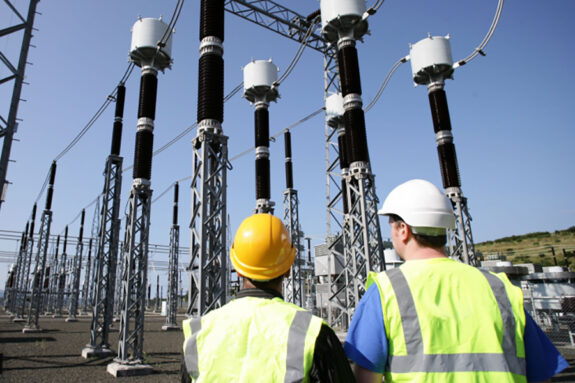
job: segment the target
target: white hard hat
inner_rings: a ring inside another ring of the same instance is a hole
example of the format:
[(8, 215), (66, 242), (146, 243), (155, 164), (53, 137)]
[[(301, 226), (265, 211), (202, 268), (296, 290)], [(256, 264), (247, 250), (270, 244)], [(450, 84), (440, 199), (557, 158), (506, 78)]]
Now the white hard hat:
[(406, 182), (398, 186), (391, 191), (385, 200), (378, 214), (383, 215), (389, 215), (393, 214), (401, 217), (404, 222), (412, 227), (412, 231), (416, 233), (430, 235), (438, 235), (445, 233), (445, 229), (455, 229), (456, 225), (455, 217), (450, 202), (444, 194), (434, 185), (428, 181), (419, 179), (415, 179)]

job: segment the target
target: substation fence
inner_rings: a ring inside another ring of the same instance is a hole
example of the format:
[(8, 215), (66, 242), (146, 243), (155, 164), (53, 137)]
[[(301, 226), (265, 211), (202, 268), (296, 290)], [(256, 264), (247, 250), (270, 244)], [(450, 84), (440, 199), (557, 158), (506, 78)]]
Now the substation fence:
[(556, 347), (575, 347), (575, 296), (548, 296), (544, 297), (525, 297), (524, 305), (526, 310), (543, 330)]

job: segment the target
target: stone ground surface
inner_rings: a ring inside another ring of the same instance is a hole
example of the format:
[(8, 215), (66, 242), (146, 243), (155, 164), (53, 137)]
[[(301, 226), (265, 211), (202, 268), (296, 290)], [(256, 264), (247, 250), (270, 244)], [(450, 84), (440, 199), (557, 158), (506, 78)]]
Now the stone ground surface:
[[(49, 317), (40, 317), (39, 324), (43, 332), (22, 334), (25, 323), (13, 323), (7, 314), (3, 312), (0, 316), (0, 353), (2, 357), (0, 372), (0, 382), (23, 382), (27, 383), (40, 382), (83, 382), (87, 383), (96, 382), (132, 381), (143, 382), (178, 382), (183, 340), (183, 333), (179, 331), (162, 331), (161, 327), (165, 324), (165, 317), (155, 314), (145, 315), (144, 348), (143, 346), (145, 362), (153, 368), (153, 374), (145, 376), (116, 378), (106, 371), (106, 366), (113, 361), (113, 356), (102, 359), (84, 359), (81, 355), (84, 348), (90, 341), (91, 318), (87, 316), (78, 316), (79, 322), (65, 322), (64, 318), (56, 319)], [(110, 335), (110, 342), (113, 350), (118, 351), (118, 331), (113, 331)], [(183, 320), (185, 316), (178, 316), (178, 325)], [(114, 324), (117, 329), (120, 322)]]
[[(78, 322), (67, 322), (63, 319), (56, 319), (49, 317), (40, 317), (39, 323), (43, 332), (22, 334), (25, 323), (13, 323), (5, 312), (0, 312), (0, 382), (34, 383), (71, 382), (112, 382), (116, 381), (127, 382), (178, 382), (183, 338), (182, 331), (161, 331), (166, 319), (158, 314), (148, 314), (145, 319), (144, 350), (145, 362), (153, 368), (152, 375), (116, 378), (106, 371), (106, 366), (113, 361), (113, 357), (86, 360), (80, 354), (90, 340), (89, 331), (92, 320), (87, 316), (80, 316)], [(555, 343), (571, 366), (561, 374), (553, 378), (551, 382), (575, 382), (575, 348), (571, 346)], [(118, 331), (113, 331), (110, 336), (111, 346), (116, 352), (118, 343)], [(185, 318), (178, 315), (178, 325)], [(115, 323), (116, 329), (120, 323)]]

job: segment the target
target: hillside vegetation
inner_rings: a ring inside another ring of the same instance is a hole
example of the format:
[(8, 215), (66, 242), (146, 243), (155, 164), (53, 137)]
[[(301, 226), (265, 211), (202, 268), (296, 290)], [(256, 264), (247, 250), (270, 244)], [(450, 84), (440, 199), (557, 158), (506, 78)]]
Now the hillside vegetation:
[(575, 225), (565, 230), (558, 230), (554, 232), (536, 232), (523, 235), (516, 235), (475, 244), (475, 250), (482, 260), (486, 260), (492, 256), (505, 256), (506, 260), (510, 261), (514, 264), (523, 263), (535, 263), (544, 266), (551, 266), (556, 264), (562, 266), (568, 266), (575, 271)]

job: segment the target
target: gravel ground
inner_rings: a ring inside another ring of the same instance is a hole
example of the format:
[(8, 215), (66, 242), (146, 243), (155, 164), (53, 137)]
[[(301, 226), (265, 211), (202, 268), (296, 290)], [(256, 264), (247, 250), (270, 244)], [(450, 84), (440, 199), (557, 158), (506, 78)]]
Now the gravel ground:
[[(165, 317), (155, 314), (145, 315), (144, 356), (146, 362), (153, 367), (153, 374), (145, 376), (116, 378), (106, 371), (106, 366), (112, 361), (112, 357), (101, 359), (84, 359), (81, 355), (83, 349), (90, 341), (91, 317), (81, 315), (78, 322), (65, 322), (64, 318), (56, 319), (49, 317), (40, 317), (39, 324), (43, 332), (22, 334), (25, 323), (13, 323), (5, 312), (0, 317), (0, 353), (3, 359), (0, 363), (0, 382), (24, 382), (28, 383), (39, 382), (112, 382), (118, 379), (128, 382), (132, 381), (143, 382), (178, 382), (183, 340), (183, 333), (179, 331), (162, 331), (161, 327), (165, 322)], [(113, 350), (117, 351), (118, 341), (118, 331), (113, 331), (110, 335), (110, 341)], [(185, 318), (178, 315), (178, 325)], [(120, 324), (115, 322), (116, 328)]]
[[(64, 319), (56, 319), (49, 317), (41, 317), (39, 323), (43, 331), (38, 333), (21, 333), (25, 323), (13, 323), (5, 312), (0, 317), (0, 369), (0, 382), (34, 383), (71, 382), (113, 382), (119, 379), (123, 382), (178, 382), (183, 340), (183, 333), (179, 331), (161, 331), (166, 318), (152, 313), (145, 315), (144, 352), (145, 361), (153, 367), (153, 374), (144, 376), (116, 378), (106, 371), (106, 366), (112, 362), (112, 357), (88, 360), (81, 357), (82, 351), (90, 339), (89, 331), (91, 323), (90, 316), (80, 316), (78, 322), (67, 323)], [(575, 382), (575, 348), (570, 346), (559, 346), (559, 350), (572, 366), (561, 374), (553, 378), (551, 382)], [(117, 351), (118, 339), (118, 331), (110, 333), (110, 341), (113, 349)], [(184, 316), (180, 315), (177, 320), (180, 326)], [(116, 328), (120, 324), (115, 322)]]

